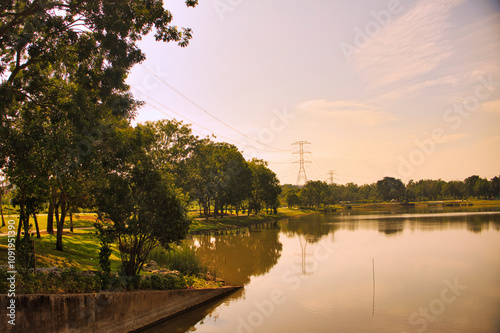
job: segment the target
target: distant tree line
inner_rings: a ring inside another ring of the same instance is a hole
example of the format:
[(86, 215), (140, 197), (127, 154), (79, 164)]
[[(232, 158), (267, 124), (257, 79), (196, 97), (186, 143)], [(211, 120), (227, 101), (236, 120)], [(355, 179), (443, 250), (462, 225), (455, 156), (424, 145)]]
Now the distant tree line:
[(292, 207), (318, 207), (344, 203), (352, 203), (356, 202), (363, 203), (390, 201), (403, 201), (458, 200), (471, 198), (490, 199), (500, 196), (500, 180), (498, 176), (488, 179), (473, 175), (462, 181), (425, 180), (415, 181), (411, 180), (405, 185), (399, 178), (387, 177), (374, 183), (359, 186), (353, 183), (349, 183), (345, 185), (331, 184), (321, 181), (310, 181), (301, 187), (290, 185), (283, 185), (283, 190), (280, 199), (285, 206)]

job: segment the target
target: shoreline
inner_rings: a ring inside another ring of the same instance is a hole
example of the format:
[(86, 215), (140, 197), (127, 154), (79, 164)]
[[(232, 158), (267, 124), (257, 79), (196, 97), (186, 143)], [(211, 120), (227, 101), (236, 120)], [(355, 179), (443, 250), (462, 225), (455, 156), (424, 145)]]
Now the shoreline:
[(236, 230), (241, 228), (252, 227), (261, 224), (276, 222), (279, 220), (287, 218), (311, 215), (323, 213), (319, 210), (307, 209), (293, 209), (285, 208), (287, 211), (282, 211), (277, 214), (245, 215), (235, 216), (237, 215), (227, 215), (221, 218), (220, 217), (204, 218), (198, 218), (193, 221), (198, 221), (196, 229), (190, 231), (187, 237), (198, 235)]

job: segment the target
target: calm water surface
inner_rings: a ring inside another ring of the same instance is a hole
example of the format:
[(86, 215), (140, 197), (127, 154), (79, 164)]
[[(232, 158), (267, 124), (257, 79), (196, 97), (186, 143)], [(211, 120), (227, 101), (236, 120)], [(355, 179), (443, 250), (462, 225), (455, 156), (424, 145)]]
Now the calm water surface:
[(225, 299), (194, 310), (147, 330), (146, 332), (198, 332), (202, 333), (239, 332), (243, 333), (266, 332), (500, 332), (500, 212), (412, 212), (372, 212), (361, 215), (319, 215), (283, 220), (260, 229), (245, 230), (238, 234), (215, 236), (200, 236), (191, 241), (198, 247), (197, 254), (229, 284), (246, 286), (242, 290)]

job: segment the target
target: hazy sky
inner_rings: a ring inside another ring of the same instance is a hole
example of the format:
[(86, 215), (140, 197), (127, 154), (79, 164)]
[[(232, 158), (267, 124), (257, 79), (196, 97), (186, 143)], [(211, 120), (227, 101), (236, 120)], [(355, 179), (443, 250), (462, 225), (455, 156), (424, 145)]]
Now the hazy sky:
[(139, 43), (148, 59), (133, 69), (128, 81), (136, 97), (148, 103), (138, 112), (137, 122), (173, 117), (193, 125), (194, 133), (201, 136), (214, 134), (218, 140), (236, 144), (247, 158), (256, 157), (269, 161), (270, 168), (276, 172), (282, 183), (296, 183), (299, 167), (292, 142), (309, 141), (306, 170), (308, 180), (328, 180), (327, 170), (334, 170), (335, 183), (370, 183), (387, 176), (408, 180), (430, 179), (461, 180), (474, 174), (490, 178), (500, 173), (500, 0), (356, 0), (201, 0), (197, 8), (185, 8), (183, 0), (171, 0), (164, 3), (172, 11), (176, 25), (192, 28), (194, 36), (187, 49), (148, 38)]

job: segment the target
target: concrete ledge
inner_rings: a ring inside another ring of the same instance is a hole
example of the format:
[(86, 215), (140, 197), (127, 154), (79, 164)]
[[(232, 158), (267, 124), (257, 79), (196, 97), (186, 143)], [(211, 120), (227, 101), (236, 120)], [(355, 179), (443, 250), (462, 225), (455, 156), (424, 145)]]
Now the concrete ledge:
[(79, 332), (100, 332), (121, 333), (134, 331), (208, 302), (220, 298), (241, 288), (242, 287), (225, 287), (216, 289), (207, 289), (155, 291), (111, 292), (88, 294), (50, 294), (16, 295), (15, 300), (16, 310), (15, 327), (7, 322), (11, 319), (7, 316), (10, 299), (5, 295), (0, 295), (0, 332), (33, 332), (40, 333)]

